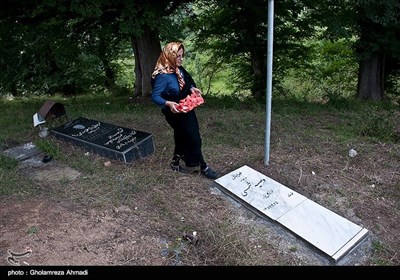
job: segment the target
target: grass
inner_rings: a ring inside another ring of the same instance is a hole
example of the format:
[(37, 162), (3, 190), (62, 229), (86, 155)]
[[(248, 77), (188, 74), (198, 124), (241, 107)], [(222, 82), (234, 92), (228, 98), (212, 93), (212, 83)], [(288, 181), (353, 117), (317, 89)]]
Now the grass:
[[(88, 95), (65, 99), (59, 96), (51, 99), (63, 103), (70, 118), (85, 117), (153, 133), (156, 149), (154, 154), (131, 164), (115, 161), (105, 169), (104, 163), (107, 159), (52, 137), (40, 138), (38, 128), (32, 126), (32, 117), (47, 99), (43, 98), (4, 100), (0, 101), (1, 119), (0, 143), (2, 150), (32, 141), (46, 154), (51, 155), (56, 160), (77, 170), (82, 174), (75, 180), (63, 179), (57, 182), (40, 184), (19, 172), (19, 162), (4, 156), (0, 155), (0, 196), (5, 197), (17, 197), (21, 199), (32, 197), (47, 197), (59, 201), (67, 201), (98, 209), (110, 209), (126, 206), (134, 210), (133, 216), (146, 220), (143, 229), (156, 229), (170, 241), (164, 252), (171, 262), (189, 265), (298, 265), (309, 264), (304, 259), (296, 257), (302, 251), (297, 244), (288, 244), (284, 254), (276, 246), (276, 238), (271, 240), (271, 231), (250, 222), (258, 219), (250, 213), (242, 217), (229, 207), (230, 203), (219, 196), (210, 195), (209, 189), (204, 187), (206, 183), (201, 176), (187, 176), (170, 172), (168, 165), (173, 149), (172, 134), (159, 109), (147, 99), (130, 101), (124, 96), (92, 96)], [(387, 200), (398, 206), (398, 177), (399, 145), (398, 108), (393, 105), (371, 103), (351, 100), (324, 104), (275, 99), (272, 106), (271, 151), (271, 165), (266, 169), (263, 163), (265, 131), (265, 105), (251, 100), (239, 100), (225, 96), (220, 98), (208, 96), (205, 105), (197, 110), (203, 141), (203, 152), (208, 163), (222, 173), (226, 173), (245, 164), (262, 171), (271, 177), (351, 219), (355, 215), (373, 231), (374, 221), (368, 217), (375, 211), (386, 211), (385, 205), (377, 204), (376, 195), (381, 196), (383, 188)], [(368, 265), (387, 265), (400, 264), (396, 251), (400, 250), (400, 244), (379, 234), (395, 222), (392, 217), (387, 217), (386, 223), (377, 228), (378, 239), (373, 247), (375, 253)], [(191, 232), (197, 230), (204, 245), (198, 251), (182, 245), (182, 232)], [(346, 155), (352, 146), (358, 150), (360, 157), (349, 160)], [(381, 191), (365, 187), (373, 181)], [(318, 175), (311, 177), (311, 171)]]

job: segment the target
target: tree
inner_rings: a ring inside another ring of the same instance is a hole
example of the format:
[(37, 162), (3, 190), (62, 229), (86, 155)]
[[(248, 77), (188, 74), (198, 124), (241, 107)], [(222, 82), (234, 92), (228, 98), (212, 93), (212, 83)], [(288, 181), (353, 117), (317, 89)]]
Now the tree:
[[(1, 57), (3, 64), (9, 66), (1, 70), (5, 77), (17, 77), (7, 84), (7, 80), (2, 79), (2, 83), (7, 89), (17, 92), (16, 88), (26, 87), (32, 77), (39, 84), (52, 88), (53, 94), (55, 90), (67, 91), (74, 94), (88, 88), (90, 81), (83, 78), (90, 76), (91, 81), (97, 83), (96, 79), (103, 80), (105, 86), (112, 88), (115, 83), (115, 65), (111, 62), (120, 55), (121, 46), (125, 46), (125, 42), (130, 42), (133, 51), (135, 62), (135, 77), (131, 77), (136, 81), (134, 94), (148, 96), (151, 92), (150, 76), (157, 59), (161, 51), (160, 42), (161, 38), (178, 39), (180, 32), (171, 32), (174, 23), (166, 21), (166, 17), (174, 12), (181, 5), (191, 1), (185, 0), (134, 0), (117, 0), (113, 1), (103, 0), (61, 0), (57, 1), (37, 0), (31, 2), (22, 0), (10, 1), (6, 0), (2, 2), (4, 9), (0, 12), (1, 34), (3, 48)], [(34, 46), (29, 49), (29, 59), (17, 65), (14, 62), (28, 56), (23, 50), (28, 46)], [(11, 59), (7, 59), (7, 53), (15, 51), (15, 55)], [(104, 73), (95, 74), (100, 70)], [(84, 86), (81, 90), (76, 88)]]
[(383, 100), (385, 95), (385, 85), (388, 85), (388, 81), (391, 74), (400, 69), (400, 1), (396, 0), (358, 0), (356, 7), (357, 16), (356, 18), (359, 28), (359, 39), (356, 46), (359, 57), (359, 67), (357, 95), (360, 99)]
[(353, 41), (356, 52), (359, 65), (358, 76), (357, 97), (361, 99), (380, 100), (384, 99), (386, 90), (391, 90), (390, 85), (390, 81), (393, 75), (396, 75), (396, 71), (400, 70), (400, 1), (396, 0), (329, 0), (317, 2), (310, 0), (305, 0), (306, 5), (311, 17), (315, 19), (320, 27), (326, 27), (325, 37), (333, 39), (346, 38)]
[[(94, 36), (91, 30), (99, 31), (101, 27), (94, 20), (98, 14), (98, 10), (81, 5), (76, 5), (75, 1), (18, 1), (10, 1), (0, 14), (2, 41), (3, 47), (0, 49), (4, 52), (1, 57), (7, 67), (1, 69), (2, 77), (13, 76), (9, 81), (2, 79), (1, 84), (5, 91), (9, 91), (16, 95), (38, 93), (54, 94), (60, 92), (67, 94), (77, 94), (89, 89), (92, 84), (102, 83), (101, 62), (104, 60), (99, 59), (98, 46), (101, 42), (102, 36)], [(86, 14), (80, 17), (80, 12)], [(111, 31), (106, 34), (113, 34)]]
[[(213, 53), (210, 60), (213, 64), (224, 63), (232, 64), (235, 70), (232, 83), (237, 84), (237, 91), (250, 90), (253, 97), (260, 98), (264, 96), (266, 81), (266, 60), (268, 9), (268, 0), (251, 0), (239, 1), (225, 0), (205, 1), (199, 0), (195, 2), (199, 8), (195, 15), (189, 19), (190, 29), (195, 31), (197, 37), (196, 44), (201, 50), (209, 50)], [(281, 0), (276, 4), (275, 12), (274, 61), (279, 63), (274, 63), (274, 83), (279, 83), (278, 75), (283, 75), (289, 65), (294, 65), (297, 59), (305, 55), (306, 46), (302, 45), (302, 39), (309, 37), (313, 34), (313, 26), (308, 18), (303, 15), (304, 11), (302, 1)]]

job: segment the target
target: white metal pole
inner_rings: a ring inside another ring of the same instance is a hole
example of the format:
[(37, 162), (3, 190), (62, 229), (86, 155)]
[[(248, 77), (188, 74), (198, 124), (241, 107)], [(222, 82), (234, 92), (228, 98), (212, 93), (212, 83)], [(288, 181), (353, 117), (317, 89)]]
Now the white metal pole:
[(265, 143), (265, 153), (264, 164), (269, 166), (270, 150), (270, 141), (271, 119), (271, 110), (272, 88), (272, 82), (273, 48), (273, 41), (274, 19), (274, 0), (268, 0), (268, 29), (267, 52), (267, 74), (266, 81), (267, 79), (266, 92), (266, 123), (265, 138), (266, 136)]

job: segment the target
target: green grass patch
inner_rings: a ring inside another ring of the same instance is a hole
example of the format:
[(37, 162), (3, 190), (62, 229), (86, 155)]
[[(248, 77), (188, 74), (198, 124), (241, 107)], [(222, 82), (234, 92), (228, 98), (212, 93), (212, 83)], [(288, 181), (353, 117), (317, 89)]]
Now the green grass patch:
[(18, 165), (19, 161), (15, 159), (4, 155), (0, 155), (0, 169), (5, 170), (15, 170)]

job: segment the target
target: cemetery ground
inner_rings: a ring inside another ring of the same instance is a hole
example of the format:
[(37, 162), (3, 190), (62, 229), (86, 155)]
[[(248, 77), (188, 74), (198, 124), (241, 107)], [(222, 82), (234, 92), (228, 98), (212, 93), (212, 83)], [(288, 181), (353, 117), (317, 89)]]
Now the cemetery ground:
[[(103, 157), (53, 137), (40, 138), (31, 120), (44, 101), (2, 101), (0, 107), (3, 113), (1, 139), (1, 151), (30, 142), (34, 143), (42, 152), (23, 162), (0, 155), (0, 266), (10, 266), (10, 251), (15, 253), (32, 252), (25, 257), (17, 258), (19, 266), (71, 266), (228, 266), (398, 266), (400, 262), (400, 134), (398, 106), (380, 107), (369, 104), (327, 106), (320, 104), (307, 104), (284, 101), (273, 103), (269, 165), (265, 165), (265, 106), (249, 102), (217, 101), (210, 99), (196, 110), (203, 139), (203, 151), (207, 162), (223, 176), (245, 164), (369, 231), (367, 238), (338, 263), (333, 263), (325, 256), (284, 228), (254, 213), (226, 196), (216, 187), (214, 182), (198, 174), (183, 174), (170, 171), (169, 162), (173, 149), (173, 134), (158, 108), (147, 100), (128, 101), (124, 98), (102, 98), (88, 100), (62, 100), (68, 115), (73, 118), (82, 116), (150, 133), (154, 136), (155, 152), (150, 156), (128, 163)], [(41, 162), (45, 155), (51, 155), (53, 159), (46, 163)], [(350, 148), (358, 153), (353, 157), (349, 156)], [(196, 240), (191, 240), (195, 231)]]

